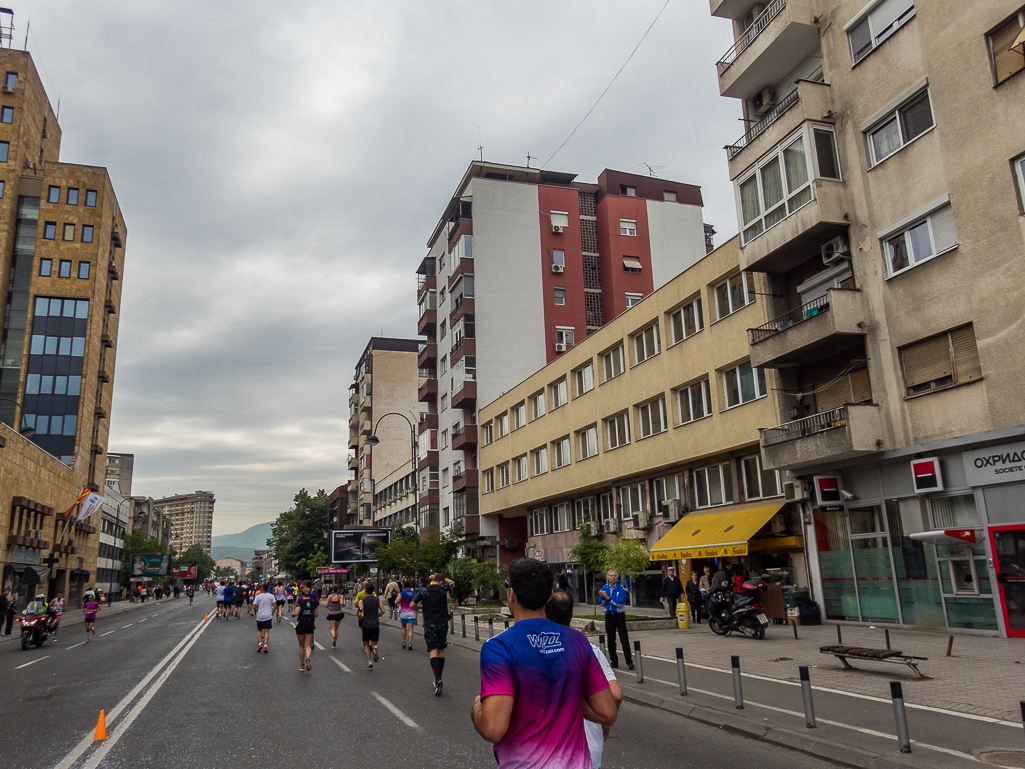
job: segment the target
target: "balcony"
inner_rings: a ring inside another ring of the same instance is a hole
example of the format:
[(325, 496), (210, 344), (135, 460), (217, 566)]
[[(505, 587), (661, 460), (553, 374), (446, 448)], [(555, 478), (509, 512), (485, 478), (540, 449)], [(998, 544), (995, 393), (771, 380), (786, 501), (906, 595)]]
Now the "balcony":
[(348, 463), (348, 469), (352, 471), (358, 471), (359, 467), (359, 457), (355, 455), (350, 457)]
[(463, 518), (464, 535), (468, 537), (473, 536), (478, 536), (480, 533), (480, 515), (468, 515)]
[(764, 470), (792, 470), (846, 460), (884, 450), (882, 421), (878, 406), (871, 404), (848, 405), (775, 427), (759, 429)]
[(438, 467), (439, 459), (439, 454), (437, 450), (421, 450), (418, 457), (417, 468), (419, 472), (430, 467)]
[(807, 303), (757, 328), (748, 330), (752, 366), (777, 369), (800, 366), (855, 345), (866, 333), (862, 325), (866, 318), (862, 292), (858, 290), (832, 288), (825, 296)]
[(475, 315), (474, 300), (472, 297), (466, 297), (461, 294), (454, 299), (453, 308), (450, 313), (450, 326), (454, 326), (464, 315)]
[(468, 409), (472, 409), (476, 406), (477, 390), (475, 381), (464, 381), (462, 388), (455, 392), (452, 396), (451, 404), (453, 408)]
[(717, 65), (721, 95), (733, 98), (746, 99), (755, 96), (768, 84), (780, 82), (804, 60), (820, 48), (820, 34), (811, 0), (773, 0), (765, 10), (736, 41), (733, 47), (722, 56)]
[(453, 366), (466, 355), (475, 356), (475, 339), (471, 338), (461, 337), (457, 342), (453, 344), (450, 353), (450, 366)]
[(419, 318), (417, 326), (418, 334), (422, 336), (433, 336), (437, 323), (437, 309), (425, 309)]
[(417, 275), (417, 299), (418, 303), (428, 291), (436, 289), (437, 283), (436, 275)]
[(363, 435), (368, 436), (372, 434), (372, 423), (368, 420), (364, 420), (360, 422), (360, 434)]
[(350, 431), (348, 446), (348, 448), (354, 449), (358, 448), (359, 442), (359, 435), (358, 430), (355, 432)]
[(418, 503), (421, 504), (438, 505), (440, 496), (439, 490), (436, 488), (432, 488), (421, 491), (418, 499)]
[(476, 489), (479, 485), (479, 471), (475, 468), (466, 468), (458, 475), (453, 475), (452, 481), (453, 485), (453, 491), (456, 492), (469, 488)]
[(371, 396), (365, 396), (360, 403), (360, 412), (363, 413), (370, 414), (372, 410), (372, 400)]
[(420, 416), (418, 434), (421, 435), (429, 430), (434, 430), (438, 429), (438, 415), (434, 413), (425, 414)]
[(473, 259), (465, 257), (458, 259), (449, 277), (447, 284), (450, 291), (460, 277), (467, 274), (473, 275), (474, 271), (474, 264)]
[(819, 252), (824, 243), (841, 234), (846, 235), (849, 224), (849, 208), (846, 187), (841, 181), (815, 180), (812, 184), (814, 199), (740, 248), (741, 269), (755, 272), (784, 273), (797, 266)]
[(436, 368), (437, 362), (437, 344), (432, 342), (421, 342), (419, 346), (418, 355), (418, 368), (422, 369), (427, 368)]
[(429, 378), (421, 378), (418, 393), (418, 401), (421, 402), (431, 403), (436, 402), (438, 391), (438, 380), (433, 377)]
[(461, 425), (457, 430), (453, 430), (452, 437), (452, 448), (455, 450), (471, 450), (477, 446), (478, 442), (478, 426), (474, 424)]

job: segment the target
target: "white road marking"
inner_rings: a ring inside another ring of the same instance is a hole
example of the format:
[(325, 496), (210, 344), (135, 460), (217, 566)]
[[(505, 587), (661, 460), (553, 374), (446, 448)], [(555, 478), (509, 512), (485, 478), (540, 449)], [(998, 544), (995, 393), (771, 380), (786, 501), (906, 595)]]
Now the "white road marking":
[(85, 645), (86, 642), (81, 642), (79, 643), (65, 648), (65, 650), (69, 650), (79, 647), (77, 646)]
[(408, 726), (418, 730), (423, 731), (419, 725), (400, 710), (388, 700), (376, 692), (371, 692), (372, 695), (401, 721)]
[(111, 634), (115, 632), (117, 632), (113, 630), (111, 631), (106, 632), (108, 633), (101, 634), (100, 638)]
[(331, 660), (340, 667), (343, 671), (347, 673), (351, 673), (353, 671), (349, 667), (336, 658), (330, 657)]
[[(121, 713), (156, 675), (165, 664), (174, 657), (193, 635), (198, 633), (206, 625), (205, 621), (200, 621), (175, 647), (172, 651), (153, 667), (149, 673), (123, 698), (107, 716), (107, 720), (112, 723), (116, 720)], [(78, 760), (93, 744), (93, 733), (91, 730), (65, 757), (54, 769), (70, 769)]]
[(46, 659), (51, 655), (44, 655), (22, 665), (16, 667), (15, 670), (21, 669), (40, 661)]
[(144, 622), (149, 618), (144, 618), (139, 620), (140, 624), (142, 622)]
[[(886, 733), (841, 722), (824, 719), (816, 717), (816, 722), (852, 730), (866, 735), (884, 738), (890, 740), (896, 740), (896, 735)], [(917, 741), (911, 740), (912, 745), (919, 747), (951, 755), (976, 762), (981, 762), (978, 758), (972, 755), (958, 751)], [(745, 699), (743, 704), (801, 718), (805, 717), (804, 713), (797, 712), (782, 708), (758, 703)], [(734, 700), (734, 696), (688, 687), (688, 691), (692, 691), (709, 696), (730, 701)], [(678, 688), (678, 682), (672, 682), (646, 677), (646, 680)]]
[(126, 625), (121, 629), (124, 629), (132, 626), (135, 623), (130, 623)]
[(317, 648), (321, 650), (325, 650), (325, 647), (320, 644), (319, 642), (315, 642), (316, 649)]
[[(996, 718), (959, 712), (941, 708), (905, 702), (905, 708), (919, 710), (1012, 727), (1018, 729), (1023, 728), (1022, 724)], [(881, 703), (892, 704), (890, 699), (819, 686), (812, 686), (813, 690)], [(801, 686), (799, 682), (742, 672), (743, 677), (797, 687)], [(732, 674), (731, 670), (724, 669), (687, 662), (686, 666), (698, 669), (727, 674)], [(676, 660), (645, 655), (645, 659), (651, 659), (676, 665)]]

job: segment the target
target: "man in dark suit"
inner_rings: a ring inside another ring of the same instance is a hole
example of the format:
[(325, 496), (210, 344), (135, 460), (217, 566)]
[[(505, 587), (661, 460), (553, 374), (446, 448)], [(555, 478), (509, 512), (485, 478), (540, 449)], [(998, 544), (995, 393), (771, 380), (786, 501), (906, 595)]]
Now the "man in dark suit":
[(667, 608), (671, 617), (675, 617), (677, 605), (681, 596), (684, 591), (681, 581), (675, 572), (675, 567), (669, 566), (667, 570), (667, 575), (663, 580), (661, 590), (661, 599), (663, 603)]

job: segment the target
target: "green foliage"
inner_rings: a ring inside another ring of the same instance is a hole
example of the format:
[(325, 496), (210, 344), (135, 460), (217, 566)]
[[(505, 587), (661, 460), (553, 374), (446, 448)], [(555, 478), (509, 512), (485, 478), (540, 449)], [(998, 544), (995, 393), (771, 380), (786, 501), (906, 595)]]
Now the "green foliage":
[(458, 605), (462, 605), (465, 600), (473, 591), (475, 587), (475, 573), (477, 564), (469, 558), (454, 558), (449, 563), (447, 569), (448, 574), (454, 583), (452, 590), (452, 594)]
[(193, 544), (180, 556), (179, 565), (195, 565), (197, 568), (197, 576), (195, 580), (186, 580), (186, 582), (196, 584), (202, 583), (206, 577), (212, 575), (216, 567), (214, 560), (203, 550), (202, 546), (198, 544)]
[(276, 521), (271, 524), (272, 533), (266, 544), (274, 550), (282, 570), (298, 580), (315, 578), (317, 565), (325, 565), (327, 561), (324, 533), (327, 529), (329, 514), (329, 498), (324, 490), (319, 490), (315, 496), (310, 496), (306, 489), (302, 489), (295, 495), (293, 506), (279, 515)]
[(415, 541), (411, 541), (407, 538), (394, 538), (389, 544), (379, 546), (375, 552), (379, 567), (383, 572), (396, 574), (400, 573), (412, 575), (414, 568), (416, 546)]
[(306, 557), (301, 559), (297, 563), (298, 569), (307, 573), (311, 578), (316, 576), (318, 567), (328, 566), (328, 559), (325, 545), (321, 542), (316, 544), (313, 552)]
[(494, 589), (498, 590), (501, 602), (505, 600), (507, 591), (506, 584), (508, 577), (508, 567), (486, 561), (475, 564), (474, 575), (474, 581), (478, 591), (478, 603), (482, 600), (489, 600)]
[(647, 567), (649, 559), (643, 539), (620, 539), (602, 554), (601, 560), (602, 570), (607, 571), (615, 570), (619, 575), (621, 580), (625, 577), (633, 577), (643, 572)]
[(569, 557), (571, 561), (579, 562), (585, 570), (591, 572), (600, 571), (604, 568), (602, 564), (605, 555), (611, 548), (598, 540), (593, 534), (589, 522), (581, 525), (578, 544), (570, 552)]

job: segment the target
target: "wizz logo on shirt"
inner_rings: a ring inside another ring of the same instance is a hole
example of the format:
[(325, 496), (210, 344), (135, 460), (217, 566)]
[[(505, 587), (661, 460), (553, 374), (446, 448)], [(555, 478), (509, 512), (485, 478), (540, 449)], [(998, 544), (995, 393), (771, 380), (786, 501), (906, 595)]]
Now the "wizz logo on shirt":
[(537, 633), (535, 634), (527, 634), (528, 641), (533, 648), (540, 650), (542, 654), (548, 654), (560, 652), (564, 650), (561, 643), (561, 633)]

